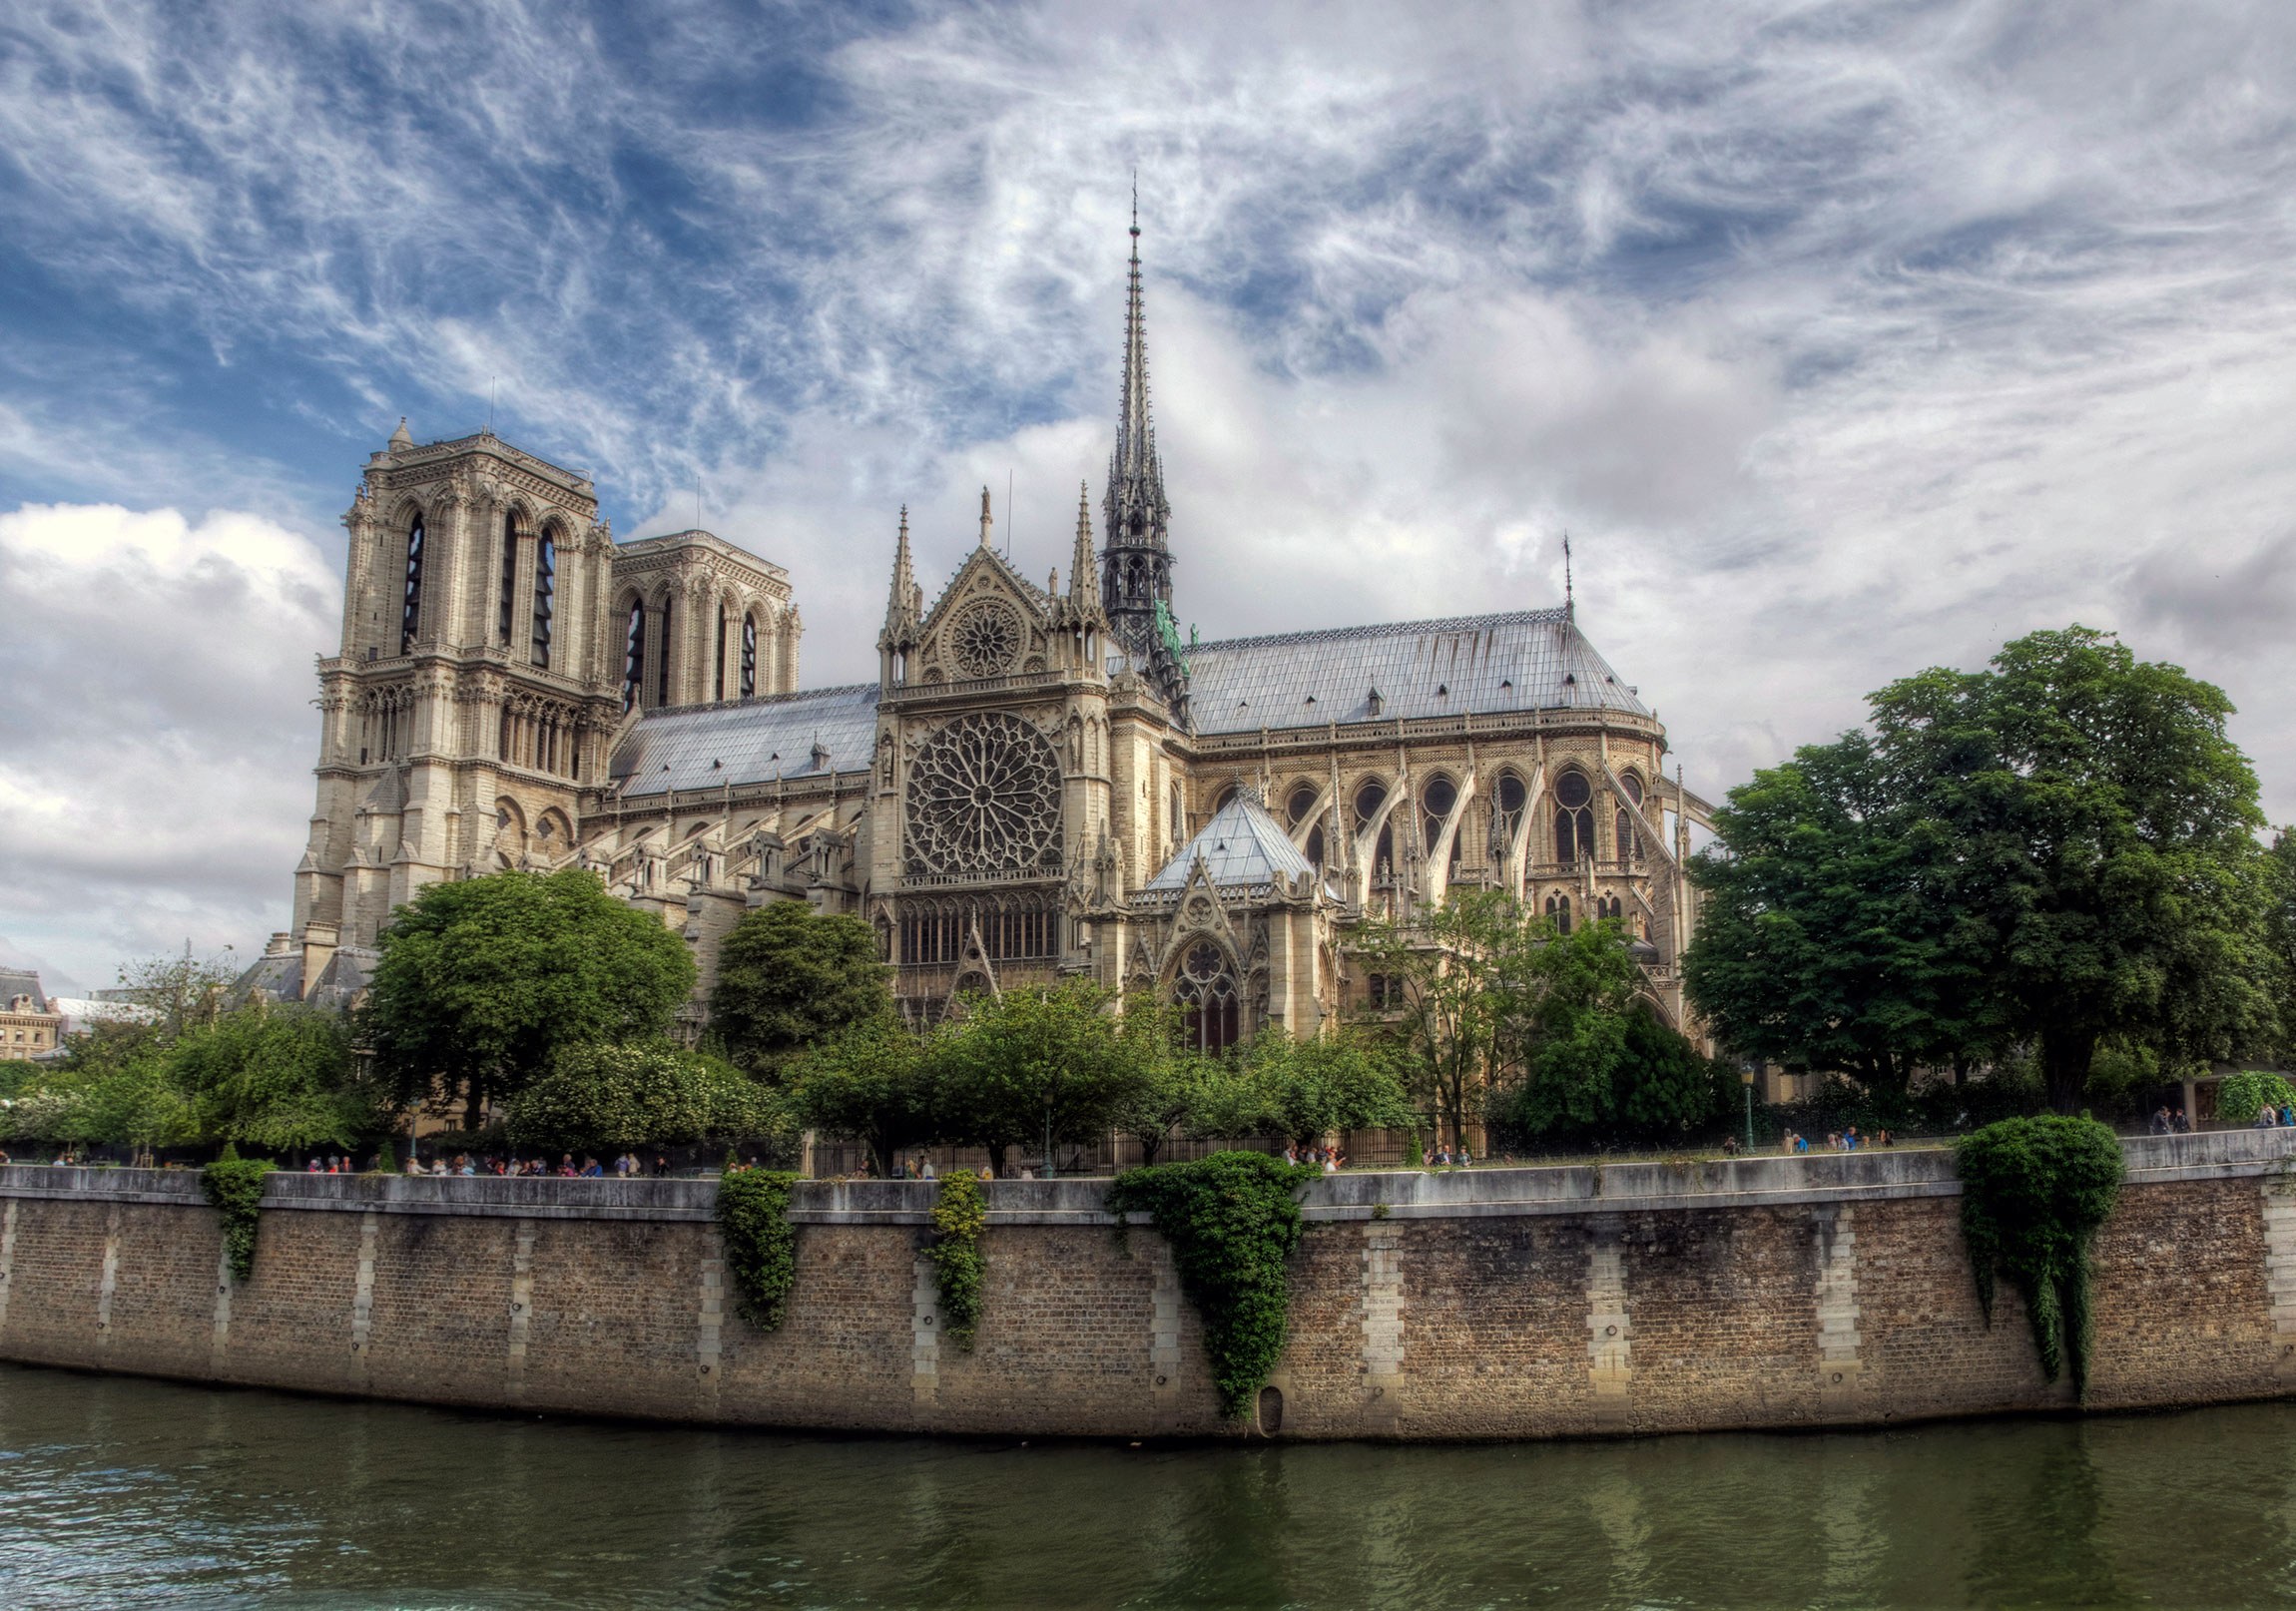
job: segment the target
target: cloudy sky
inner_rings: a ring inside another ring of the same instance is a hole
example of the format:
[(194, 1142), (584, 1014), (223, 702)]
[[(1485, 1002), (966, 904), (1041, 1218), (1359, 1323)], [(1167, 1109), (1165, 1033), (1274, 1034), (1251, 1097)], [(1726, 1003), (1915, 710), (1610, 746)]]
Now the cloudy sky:
[(807, 618), (807, 683), (866, 677), (896, 508), (914, 509), (926, 575), (946, 575), (970, 539), (979, 485), (1014, 486), (1013, 555), (1034, 571), (1065, 561), (1078, 479), (1100, 480), (1115, 404), (1129, 175), (1138, 168), (1158, 421), (1170, 479), (1182, 619), (1213, 635), (1556, 603), (1567, 528), (1589, 634), (1664, 717), (1693, 786), (1711, 792), (1856, 720), (1865, 691), (1927, 664), (1975, 665), (2009, 635), (2079, 619), (2227, 687), (2276, 819), (2296, 815), (2296, 736), (2281, 715), (2296, 594), (2296, 6), (2212, 0), (2107, 5), (1532, 0), (1496, 5), (778, 5), (20, 1), (0, 27), (0, 953), (96, 985), (127, 955), (260, 941), (283, 922), (310, 800), (312, 660), (335, 633), (342, 511), (362, 461), (404, 414), (421, 440), (480, 426), (594, 476), (622, 536), (705, 524), (791, 568)]

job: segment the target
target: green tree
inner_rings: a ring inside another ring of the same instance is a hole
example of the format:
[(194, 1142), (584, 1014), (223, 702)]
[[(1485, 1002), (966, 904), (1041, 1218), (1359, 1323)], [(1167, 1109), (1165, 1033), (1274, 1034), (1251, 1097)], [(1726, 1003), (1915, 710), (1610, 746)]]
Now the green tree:
[(1144, 1165), (1153, 1165), (1166, 1142), (1177, 1132), (1198, 1133), (1198, 1118), (1215, 1092), (1234, 1080), (1234, 1069), (1227, 1061), (1184, 1048), (1180, 1043), (1178, 1010), (1144, 992), (1127, 996), (1117, 1022), (1117, 1054), (1132, 1064), (1132, 1077), (1121, 1081), (1110, 1115), (1110, 1126), (1117, 1134), (1131, 1137), (1141, 1146)]
[(1509, 1128), (1527, 1138), (1679, 1138), (1714, 1120), (1724, 1094), (1721, 1070), (1660, 1018), (1643, 992), (1645, 979), (1616, 922), (1595, 922), (1548, 940), (1528, 960), (1526, 984), (1505, 1032), (1521, 1042), (1515, 1058), (1525, 1072), (1503, 1099), (1501, 1112)]
[(2228, 1076), (2219, 1084), (2217, 1092), (2217, 1117), (2226, 1123), (2244, 1125), (2253, 1123), (2267, 1105), (2277, 1109), (2296, 1102), (2296, 1092), (2282, 1075), (2268, 1071), (2244, 1070)]
[(1921, 836), (1937, 896), (1983, 930), (1991, 1018), (2037, 1046), (2048, 1099), (2060, 1113), (2079, 1107), (2098, 1042), (2115, 1035), (2154, 1046), (2171, 1063), (2231, 1054), (2271, 1034), (2264, 940), (2264, 855), (2254, 835), (2263, 824), (2253, 770), (2225, 732), (2232, 707), (2221, 691), (2165, 664), (2140, 662), (2113, 637), (2076, 626), (2013, 640), (1980, 674), (1934, 669), (1884, 689), (1873, 701), (1873, 723), (1887, 787), (1908, 808), (1909, 830)]
[(1411, 1126), (1419, 1117), (1388, 1059), (1363, 1033), (1348, 1030), (1299, 1042), (1277, 1027), (1260, 1032), (1240, 1055), (1234, 1077), (1213, 1087), (1201, 1101), (1195, 1123), (1199, 1134), (1230, 1138), (1274, 1136), (1308, 1146), (1335, 1132)]
[(480, 1126), (487, 1102), (512, 1096), (540, 1076), (564, 1046), (659, 1037), (693, 986), (696, 969), (684, 943), (654, 916), (618, 901), (585, 869), (569, 868), (547, 874), (512, 871), (426, 886), (384, 929), (359, 1027), (381, 1077), (401, 1102), (459, 1094), (469, 1129)]
[(173, 1073), (192, 1103), (199, 1132), (206, 1139), (276, 1151), (299, 1150), (322, 1145), (350, 1146), (381, 1128), (386, 1116), (370, 1091), (353, 1078), (354, 1061), (346, 1025), (335, 1013), (298, 1006), (278, 1006), (259, 1000), (221, 1014), (213, 1023), (189, 1031), (172, 1050)]
[(879, 959), (877, 940), (866, 922), (850, 915), (818, 915), (801, 901), (775, 901), (745, 914), (725, 936), (720, 947), (718, 978), (710, 1000), (711, 1026), (734, 1061), (758, 1074), (777, 1069), (794, 1054), (853, 1025), (872, 1020), (890, 1009), (888, 970)]
[(1931, 669), (1873, 695), (1869, 731), (1811, 751), (1735, 793), (1718, 822), (1723, 845), (1696, 865), (1710, 901), (1685, 965), (1694, 1000), (1734, 1052), (1847, 1070), (1875, 1085), (1900, 1087), (1913, 1062), (1965, 1064), (2021, 1043), (2036, 1048), (2049, 1103), (2067, 1113), (2081, 1105), (2099, 1044), (2148, 1045), (2169, 1065), (2228, 1054), (2270, 1039), (2274, 1025), (2265, 916), (2266, 858), (2253, 835), (2262, 822), (2252, 771), (2225, 731), (2232, 708), (2221, 692), (2172, 666), (2141, 662), (2111, 636), (2075, 626), (2009, 642), (1981, 673)]
[(995, 998), (970, 998), (961, 1020), (940, 1040), (935, 1061), (942, 1070), (942, 1110), (951, 1137), (987, 1147), (998, 1175), (1005, 1173), (1005, 1152), (1013, 1145), (1093, 1141), (1106, 1134), (1147, 1075), (1136, 1049), (1122, 1043), (1108, 990), (1077, 979), (1049, 989), (1010, 988)]
[(744, 1139), (787, 1138), (792, 1126), (773, 1095), (729, 1062), (664, 1041), (574, 1043), (559, 1050), (551, 1070), (509, 1100), (505, 1114), (507, 1134), (519, 1146), (592, 1151), (663, 1145), (706, 1138)]
[(1355, 948), (1365, 967), (1388, 980), (1386, 1002), (1374, 1008), (1394, 1049), (1394, 1065), (1408, 1092), (1456, 1139), (1481, 1112), (1485, 1092), (1516, 1074), (1521, 1038), (1507, 1033), (1510, 1018), (1518, 1011), (1535, 943), (1552, 931), (1503, 890), (1455, 890), (1423, 924), (1368, 924)]
[(839, 1137), (867, 1144), (880, 1176), (889, 1176), (904, 1149), (938, 1138), (938, 1065), (935, 1038), (914, 1035), (889, 1009), (821, 1040), (787, 1065), (785, 1072), (790, 1107), (799, 1124)]
[(2275, 1022), (2273, 1051), (2283, 1064), (2296, 1062), (2296, 828), (2277, 829), (2264, 862), (2264, 938), (2268, 982)]
[(1883, 1099), (1902, 1098), (1918, 1065), (1967, 1066), (1992, 1052), (2000, 1035), (1987, 989), (1987, 925), (1940, 897), (1935, 832), (1908, 818), (1870, 737), (1853, 733), (1829, 746), (1809, 747), (1733, 792), (1715, 816), (1720, 845), (1694, 858), (1689, 871), (1704, 893), (1697, 933), (1684, 958), (1685, 984), (1700, 1014), (1717, 1038), (1739, 1056), (1854, 1077)]
[(195, 957), (188, 943), (181, 956), (163, 955), (125, 963), (118, 971), (118, 986), (130, 1004), (143, 1010), (145, 1024), (162, 1039), (173, 1040), (194, 1028), (213, 1022), (222, 1012), (236, 972), (227, 953), (207, 958)]

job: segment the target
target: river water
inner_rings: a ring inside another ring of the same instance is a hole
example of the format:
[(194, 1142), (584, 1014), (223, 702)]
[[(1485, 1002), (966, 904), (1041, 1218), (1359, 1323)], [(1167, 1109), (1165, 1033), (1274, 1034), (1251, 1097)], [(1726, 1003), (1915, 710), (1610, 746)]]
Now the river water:
[(2158, 1415), (1936, 1425), (1869, 1434), (1721, 1435), (1525, 1445), (1181, 1447), (809, 1437), (519, 1419), (0, 1366), (0, 1603), (12, 1607), (115, 1604), (316, 1606), (1760, 1606), (2238, 1605), (2296, 1600), (2296, 1405), (2255, 1405)]

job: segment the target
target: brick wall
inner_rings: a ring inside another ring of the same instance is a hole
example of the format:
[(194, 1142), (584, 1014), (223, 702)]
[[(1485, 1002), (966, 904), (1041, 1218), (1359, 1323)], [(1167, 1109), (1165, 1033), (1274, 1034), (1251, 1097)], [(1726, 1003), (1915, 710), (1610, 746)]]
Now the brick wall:
[[(1093, 1182), (1000, 1183), (991, 1188), (983, 1316), (974, 1351), (944, 1343), (925, 1249), (930, 1185), (808, 1182), (795, 1197), (799, 1275), (785, 1327), (762, 1336), (736, 1315), (706, 1183), (273, 1177), (251, 1280), (225, 1280), (218, 1223), (189, 1174), (15, 1168), (0, 1172), (0, 1358), (470, 1405), (773, 1425), (1138, 1437), (1222, 1433), (1200, 1334), (1161, 1240), (1141, 1225), (1118, 1235)], [(1905, 1153), (1691, 1165), (1328, 1177), (1306, 1193), (1307, 1236), (1292, 1268), (1291, 1342), (1274, 1376), (1283, 1436), (1460, 1438), (1857, 1423), (2061, 1406), (2069, 1389), (2041, 1381), (2016, 1294), (2004, 1288), (1987, 1327), (1962, 1248), (1949, 1156)], [(2132, 1141), (2123, 1203), (2099, 1239), (2095, 1406), (2161, 1405), (2276, 1395), (2296, 1376), (2296, 1197), (2283, 1189), (2296, 1136), (2244, 1132)]]

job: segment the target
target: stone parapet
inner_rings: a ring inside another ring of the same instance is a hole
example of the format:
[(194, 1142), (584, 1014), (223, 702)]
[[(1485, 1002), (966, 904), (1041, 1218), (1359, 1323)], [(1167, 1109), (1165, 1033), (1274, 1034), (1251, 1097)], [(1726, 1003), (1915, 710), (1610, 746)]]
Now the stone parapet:
[[(1102, 1179), (991, 1183), (979, 1341), (971, 1351), (944, 1342), (926, 1248), (933, 1182), (801, 1182), (793, 1197), (798, 1273), (782, 1329), (761, 1335), (731, 1305), (713, 1181), (274, 1174), (264, 1197), (254, 1275), (235, 1284), (195, 1172), (0, 1168), (0, 1358), (422, 1401), (712, 1423), (1036, 1435), (1481, 1438), (1825, 1425), (2067, 1407), (2067, 1387), (2041, 1381), (2017, 1295), (2005, 1289), (1988, 1326), (1961, 1241), (1950, 1150), (1912, 1147), (1871, 1153), (1322, 1177), (1302, 1189), (1308, 1231), (1291, 1269), (1290, 1342), (1252, 1421), (1221, 1421), (1198, 1323), (1163, 1239), (1143, 1226), (1114, 1236)], [(2128, 1189), (2098, 1239), (2091, 1405), (2136, 1408), (2281, 1395), (2296, 1381), (2296, 1131), (2245, 1131), (2127, 1141)]]

